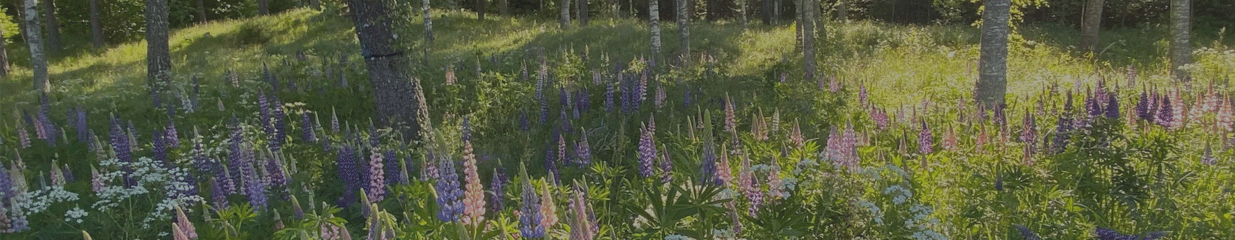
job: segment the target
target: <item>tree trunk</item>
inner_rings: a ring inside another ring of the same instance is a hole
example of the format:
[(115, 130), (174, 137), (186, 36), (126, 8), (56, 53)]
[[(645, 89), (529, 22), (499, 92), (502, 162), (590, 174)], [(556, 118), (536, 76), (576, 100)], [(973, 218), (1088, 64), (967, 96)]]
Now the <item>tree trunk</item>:
[(499, 14), (505, 16), (509, 16), (508, 3), (510, 1), (506, 0), (499, 0), (499, 6), (498, 4), (499, 10)]
[(807, 7), (804, 6), (806, 0), (796, 0), (795, 5), (796, 14), (795, 17), (797, 24), (794, 25), (795, 35), (795, 46), (799, 47), (803, 46), (803, 26), (805, 17), (804, 11)]
[(584, 26), (588, 25), (589, 21), (589, 4), (588, 0), (576, 0), (577, 10), (578, 19), (580, 26)]
[(782, 19), (782, 13), (783, 5), (782, 0), (774, 0), (773, 11), (773, 23), (775, 24), (779, 24), (779, 23)]
[(1184, 81), (1188, 80), (1188, 73), (1181, 68), (1191, 62), (1190, 33), (1191, 27), (1191, 0), (1171, 0), (1171, 14), (1172, 36), (1170, 45), (1171, 69), (1171, 73), (1174, 79), (1178, 81)]
[(270, 14), (269, 9), (269, 0), (258, 0), (258, 11), (259, 15), (266, 15)]
[(570, 24), (570, 0), (562, 0), (560, 8), (560, 27), (564, 29), (569, 28)]
[(476, 8), (475, 10), (477, 14), (478, 20), (482, 20), (481, 21), (485, 20), (486, 2), (485, 0), (475, 0), (476, 2)]
[(995, 106), (1004, 104), (1007, 84), (1006, 74), (1007, 68), (1006, 64), (1009, 28), (1008, 24), (1010, 11), (1010, 0), (989, 0), (984, 3), (984, 10), (981, 28), (982, 33), (980, 51), (980, 77), (977, 83), (975, 95), (977, 101), (991, 109)]
[(164, 86), (170, 83), (172, 67), (168, 40), (169, 27), (168, 18), (168, 12), (169, 8), (167, 0), (146, 0), (145, 12), (146, 18), (147, 64), (147, 71), (148, 81), (153, 96), (160, 96)]
[[(0, 77), (7, 77), (10, 71), (9, 60), (7, 54), (7, 48), (6, 39), (0, 37)], [(3, 36), (3, 31), (4, 30), (0, 29), (0, 36)]]
[(99, 0), (90, 0), (89, 5), (90, 9), (89, 18), (91, 30), (92, 44), (97, 49), (102, 49), (104, 46), (104, 40), (102, 27), (100, 19), (100, 11)]
[(430, 44), (434, 41), (432, 24), (430, 0), (423, 0), (423, 4), (422, 6), (424, 17), (424, 36), (426, 43), (430, 43)]
[(815, 80), (816, 61), (815, 54), (814, 37), (815, 39), (815, 25), (816, 21), (813, 15), (815, 9), (814, 5), (817, 0), (803, 0), (804, 3), (802, 31), (803, 41), (803, 49), (804, 61), (803, 65), (804, 71), (804, 80), (808, 82)]
[(43, 44), (41, 36), (38, 8), (38, 4), (37, 0), (25, 0), (24, 5), (25, 11), (26, 41), (31, 54), (31, 65), (33, 73), (33, 78), (34, 88), (41, 91), (46, 92), (50, 91), (50, 83), (48, 79), (47, 59), (43, 50)]
[(649, 0), (649, 18), (651, 41), (651, 49), (650, 66), (654, 69), (660, 61), (659, 61), (661, 53), (661, 35), (659, 25), (659, 13), (658, 0)]
[(61, 49), (61, 40), (55, 10), (54, 0), (48, 0), (45, 9), (46, 23), (45, 27), (47, 32), (47, 46), (48, 54), (57, 54)]
[(737, 0), (740, 1), (739, 9), (739, 13), (741, 16), (741, 22), (743, 29), (745, 29), (749, 27), (748, 15), (747, 10), (749, 0)]
[(838, 0), (837, 13), (837, 17), (842, 23), (847, 22), (848, 18), (848, 5), (846, 0)]
[(396, 39), (393, 34), (395, 16), (391, 14), (392, 5), (390, 1), (382, 0), (348, 0), (349, 7), (368, 73), (374, 96), (378, 122), (383, 126), (393, 128), (417, 140), (421, 138), (417, 116), (418, 112), (428, 110), (419, 108), (421, 100), (412, 89), (420, 83), (411, 80), (409, 57), (396, 47)]
[(1079, 46), (1082, 51), (1094, 53), (1097, 51), (1096, 47), (1100, 39), (1099, 35), (1101, 23), (1103, 7), (1103, 0), (1087, 0), (1085, 5), (1081, 29), (1082, 32)]
[[(204, 4), (204, 0), (195, 0), (198, 14), (198, 20), (200, 24), (206, 24), (208, 20), (207, 16), (207, 12)], [(96, 0), (91, 0), (94, 1), (98, 1)]]
[(691, 50), (690, 45), (689, 18), (688, 11), (688, 0), (676, 0), (677, 10), (677, 22), (679, 34), (681, 50), (679, 55), (680, 59), (684, 64), (689, 62), (690, 54)]

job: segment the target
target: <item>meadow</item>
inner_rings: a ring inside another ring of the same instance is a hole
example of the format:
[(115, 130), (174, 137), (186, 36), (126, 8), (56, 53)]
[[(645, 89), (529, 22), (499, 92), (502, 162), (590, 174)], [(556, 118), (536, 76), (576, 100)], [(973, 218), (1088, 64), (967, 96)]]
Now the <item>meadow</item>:
[[(1234, 107), (1228, 77), (1235, 72), (1235, 40), (1225, 38), (1225, 30), (1195, 31), (1192, 80), (1180, 83), (1167, 78), (1167, 26), (1105, 31), (1099, 54), (1076, 54), (1077, 31), (1065, 25), (1021, 25), (1009, 46), (1008, 106), (984, 110), (972, 102), (980, 33), (970, 25), (901, 25), (869, 21), (827, 22), (818, 44), (821, 79), (804, 79), (793, 25), (744, 27), (727, 21), (692, 24), (692, 53), (657, 67), (648, 66), (648, 28), (636, 20), (600, 18), (587, 25), (563, 30), (551, 19), (494, 16), (481, 21), (464, 12), (433, 11), (436, 42), (421, 42), (420, 17), (408, 16), (397, 34), (415, 53), (415, 79), (422, 87), (429, 121), (422, 141), (373, 125), (373, 97), (350, 20), (338, 9), (322, 11), (299, 9), (272, 16), (212, 22), (174, 31), (170, 42), (175, 75), (169, 96), (150, 96), (146, 82), (144, 42), (131, 42), (100, 51), (79, 51), (51, 60), (51, 92), (31, 91), (30, 70), (19, 67), (0, 83), (0, 213), (0, 239), (520, 239), (1122, 239), (1127, 236), (1169, 239), (1235, 239)], [(676, 25), (662, 24), (666, 53), (677, 51)]]

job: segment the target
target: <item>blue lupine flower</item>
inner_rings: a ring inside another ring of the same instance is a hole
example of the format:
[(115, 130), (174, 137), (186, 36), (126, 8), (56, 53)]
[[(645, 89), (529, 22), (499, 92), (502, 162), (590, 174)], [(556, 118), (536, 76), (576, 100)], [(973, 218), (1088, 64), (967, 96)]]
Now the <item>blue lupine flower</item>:
[(471, 139), (471, 128), (470, 119), (468, 116), (464, 116), (461, 125), (461, 130), (462, 140), (465, 141), (470, 141)]
[(522, 131), (526, 131), (530, 130), (530, 125), (527, 114), (525, 111), (520, 111), (520, 117), (519, 122), (520, 130)]
[(88, 134), (89, 130), (87, 126), (87, 114), (83, 107), (79, 105), (76, 109), (75, 114), (75, 128), (79, 142), (86, 143), (90, 141)]
[(392, 150), (388, 150), (383, 153), (385, 184), (388, 186), (393, 185), (400, 182), (398, 177), (401, 173), (401, 168), (396, 153)]
[(343, 206), (347, 206), (355, 202), (357, 197), (357, 190), (361, 188), (362, 183), (359, 174), (359, 166), (354, 155), (356, 154), (351, 146), (344, 146), (339, 149), (338, 158), (338, 171), (339, 179), (343, 182), (345, 187), (343, 195), (339, 205)]
[(1140, 235), (1124, 235), (1114, 230), (1099, 227), (1095, 229), (1095, 235), (1097, 235), (1097, 238), (1101, 240), (1152, 240), (1161, 238), (1167, 235), (1165, 232), (1153, 231), (1155, 232), (1150, 232)]
[(490, 212), (498, 213), (504, 208), (503, 204), (504, 192), (504, 187), (506, 184), (507, 179), (502, 168), (498, 168), (493, 172), (493, 176), (491, 179), (491, 189), (492, 191), (490, 196), (489, 207)]
[(302, 138), (307, 142), (316, 142), (317, 140), (316, 134), (314, 130), (315, 129), (314, 124), (310, 117), (309, 112), (306, 111), (301, 114), (302, 118), (301, 122), (302, 134)]
[(604, 102), (605, 106), (605, 111), (608, 112), (612, 112), (614, 109), (614, 98), (615, 84), (611, 83), (611, 84), (606, 85), (605, 100)]
[(1120, 112), (1118, 102), (1115, 96), (1108, 96), (1107, 99), (1108, 99), (1107, 104), (1105, 108), (1105, 117), (1110, 119), (1119, 120)]
[(463, 194), (460, 184), (458, 175), (455, 170), (453, 161), (446, 155), (439, 155), (438, 160), (439, 178), (436, 185), (436, 189), (438, 193), (437, 202), (440, 208), (438, 214), (439, 219), (443, 221), (450, 222), (458, 221), (464, 209), (462, 200)]
[(160, 163), (165, 167), (171, 167), (171, 164), (167, 157), (166, 150), (167, 145), (164, 136), (163, 138), (164, 133), (156, 129), (152, 135), (153, 143), (153, 159)]
[(1152, 116), (1149, 111), (1149, 105), (1148, 100), (1147, 93), (1143, 90), (1137, 103), (1135, 109), (1136, 109), (1136, 113), (1139, 119), (1146, 120), (1151, 120)]
[(520, 211), (520, 233), (523, 238), (536, 239), (545, 237), (545, 228), (540, 224), (544, 216), (541, 215), (540, 206), (538, 194), (530, 182), (526, 178), (526, 173), (525, 176), (522, 192), (522, 205)]

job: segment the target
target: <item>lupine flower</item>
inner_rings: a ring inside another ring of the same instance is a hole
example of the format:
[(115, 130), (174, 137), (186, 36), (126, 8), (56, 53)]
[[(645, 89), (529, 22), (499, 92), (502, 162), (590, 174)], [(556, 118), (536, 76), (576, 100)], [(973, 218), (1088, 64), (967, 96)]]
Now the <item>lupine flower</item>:
[(1051, 144), (1052, 146), (1051, 153), (1059, 153), (1063, 152), (1066, 148), (1069, 142), (1072, 121), (1070, 121), (1066, 116), (1062, 116), (1057, 120), (1057, 125), (1055, 131), (1055, 135), (1053, 140)]
[(614, 98), (615, 84), (610, 84), (606, 85), (605, 99), (604, 103), (606, 112), (612, 112), (614, 109)]
[(477, 171), (476, 158), (473, 156), (472, 147), (469, 140), (464, 140), (464, 151), (463, 155), (464, 159), (463, 163), (467, 182), (465, 188), (465, 192), (463, 200), (464, 212), (461, 222), (465, 225), (478, 226), (484, 221), (485, 205), (484, 190)]
[(930, 129), (925, 120), (922, 120), (922, 124), (920, 134), (919, 132), (919, 137), (918, 141), (919, 145), (919, 153), (926, 155), (932, 153), (932, 134)]
[[(1020, 136), (1020, 140), (1025, 143), (1023, 154), (1027, 164), (1032, 164), (1031, 157), (1036, 151), (1036, 142), (1037, 138), (1036, 121), (1032, 114), (1027, 112), (1022, 124), (1023, 128)], [(1109, 99), (1114, 99), (1113, 97)]]
[(301, 114), (302, 118), (301, 120), (302, 138), (307, 142), (317, 142), (317, 138), (314, 129), (314, 124), (310, 116), (308, 111), (306, 111)]
[(1179, 94), (1179, 90), (1177, 88), (1170, 93), (1169, 100), (1175, 104), (1172, 109), (1172, 117), (1170, 123), (1171, 128), (1177, 128), (1182, 127), (1184, 121), (1186, 109), (1187, 107), (1186, 102), (1180, 100)]
[(345, 186), (343, 197), (340, 205), (349, 205), (355, 201), (355, 193), (361, 186), (358, 163), (355, 161), (354, 150), (348, 146), (344, 146), (339, 149), (338, 158), (338, 171), (339, 179), (342, 180)]
[(563, 109), (567, 109), (570, 108), (570, 103), (569, 99), (571, 98), (570, 93), (570, 92), (565, 89), (565, 84), (559, 86), (559, 107), (560, 105)]
[(287, 130), (287, 121), (284, 112), (281, 100), (277, 96), (273, 96), (272, 115), (273, 113), (273, 128), (274, 132), (273, 139), (271, 139), (270, 148), (273, 151), (278, 151), (282, 145), (286, 141), (287, 135), (286, 128)]
[[(266, 161), (265, 165), (268, 174), (266, 176), (270, 179), (269, 183), (269, 187), (276, 190), (281, 192), (286, 189), (286, 186), (288, 181), (287, 174), (284, 170), (284, 166), (281, 160), (277, 157), (271, 157)], [(287, 194), (282, 196), (286, 198)]]
[(1233, 130), (1232, 125), (1235, 121), (1235, 117), (1232, 116), (1235, 115), (1235, 109), (1233, 109), (1232, 104), (1229, 100), (1224, 98), (1220, 104), (1219, 109), (1217, 116), (1217, 124), (1219, 128), (1223, 130), (1228, 132)]
[(438, 193), (437, 202), (440, 207), (438, 214), (438, 218), (443, 221), (452, 222), (460, 220), (460, 215), (464, 213), (464, 208), (462, 200), (463, 192), (460, 188), (459, 179), (458, 175), (455, 170), (453, 161), (446, 155), (440, 155), (438, 158), (438, 167), (440, 172), (436, 187)]
[(547, 230), (553, 227), (558, 221), (558, 217), (556, 211), (556, 204), (554, 204), (553, 199), (555, 198), (554, 194), (550, 191), (549, 184), (544, 184), (541, 189), (540, 215), (542, 216), (540, 224), (540, 228)]
[(88, 134), (89, 130), (87, 126), (87, 114), (85, 110), (80, 106), (78, 106), (75, 112), (75, 128), (79, 142), (85, 143), (90, 141)]
[(541, 107), (540, 110), (540, 114), (539, 123), (542, 125), (546, 124), (548, 120), (548, 108), (547, 103), (545, 100), (541, 99), (539, 102)]
[(951, 151), (955, 151), (959, 149), (957, 135), (956, 137), (955, 130), (951, 126), (941, 142), (941, 146), (946, 150)]
[(242, 164), (242, 170), (241, 174), (245, 180), (246, 190), (246, 194), (250, 201), (250, 205), (257, 209), (266, 209), (268, 203), (266, 194), (267, 184), (262, 180), (258, 174), (253, 157), (253, 152), (244, 149)]
[(590, 165), (591, 156), (590, 151), (590, 147), (587, 138), (586, 131), (581, 130), (581, 135), (579, 140), (575, 146), (576, 152), (576, 163), (583, 167)]
[(1135, 108), (1137, 116), (1141, 119), (1147, 120), (1152, 119), (1149, 110), (1149, 105), (1147, 95), (1148, 94), (1143, 90), (1137, 103)]
[(1168, 128), (1174, 128), (1174, 111), (1172, 110), (1171, 99), (1169, 98), (1163, 98), (1162, 103), (1159, 109), (1156, 120), (1158, 124)]
[(1120, 113), (1118, 102), (1115, 96), (1109, 96), (1107, 102), (1105, 109), (1105, 117), (1109, 119), (1119, 119)]
[(164, 137), (164, 133), (156, 129), (152, 135), (153, 144), (153, 158), (157, 161), (163, 164), (164, 167), (171, 167), (166, 151), (167, 144)]
[(569, 201), (570, 211), (570, 218), (568, 223), (570, 227), (570, 238), (573, 240), (592, 240), (598, 232), (598, 227), (593, 215), (591, 206), (588, 204), (586, 195), (587, 191), (582, 184), (576, 182), (572, 190), (573, 194)]
[(332, 132), (337, 133), (339, 132), (340, 128), (340, 124), (336, 113), (334, 109), (332, 107), (331, 122), (331, 128)]
[(271, 105), (264, 91), (259, 89), (258, 98), (258, 103), (260, 122), (266, 134), (270, 135), (274, 135), (274, 130), (271, 124)]
[(994, 123), (1002, 129), (1007, 127), (1007, 121), (1005, 111), (1005, 106), (1002, 104), (996, 104), (995, 108), (994, 109)]
[[(104, 187), (104, 180), (98, 171), (95, 166), (91, 165), (91, 172), (92, 176), (91, 181), (91, 190), (97, 194), (101, 193)], [(6, 189), (8, 188), (4, 182), (9, 181), (7, 174), (2, 170), (0, 170), (0, 188)], [(3, 191), (0, 191), (0, 195), (5, 195)], [(0, 165), (0, 169), (4, 166)]]
[(544, 217), (540, 209), (540, 198), (531, 183), (526, 177), (526, 172), (522, 174), (524, 181), (521, 198), (522, 202), (521, 209), (518, 211), (520, 219), (520, 233), (523, 238), (532, 239), (544, 238), (546, 231), (545, 227), (541, 223)]
[(805, 140), (800, 128), (800, 127), (797, 121), (795, 119), (794, 126), (794, 127), (790, 135), (790, 139), (793, 144), (797, 147), (800, 148), (805, 146)]
[(64, 174), (60, 168), (55, 165), (57, 165), (56, 160), (53, 160), (49, 173), (53, 186), (63, 186), (66, 181)]
[(37, 116), (32, 123), (34, 127), (36, 134), (36, 138), (40, 140), (47, 140), (51, 134), (50, 133), (51, 129), (47, 126), (49, 125), (47, 117), (42, 111), (38, 111)]
[(773, 164), (773, 168), (769, 169), (767, 173), (768, 194), (773, 200), (778, 199), (783, 199), (788, 197), (788, 193), (784, 191), (783, 186), (784, 183), (782, 179), (779, 174), (780, 170), (778, 165)]
[(657, 109), (663, 108), (666, 102), (667, 95), (664, 89), (665, 87), (661, 84), (657, 84), (657, 88), (655, 92), (655, 94), (654, 103)]
[(179, 143), (178, 132), (174, 122), (169, 119), (168, 127), (167, 125), (166, 130), (166, 143), (167, 143), (174, 148), (179, 148)]
[[(744, 184), (745, 191), (750, 203), (749, 210), (748, 208), (749, 215), (753, 217), (757, 216), (759, 211), (763, 205), (764, 199), (763, 193), (759, 186), (759, 181), (751, 175)], [(753, 175), (753, 172), (747, 174)], [(744, 171), (750, 171), (749, 169)]]
[(1216, 164), (1216, 158), (1214, 157), (1212, 149), (1210, 144), (1207, 143), (1205, 148), (1204, 153), (1201, 158), (1201, 162), (1204, 164), (1209, 165), (1211, 166)]
[(860, 107), (861, 106), (867, 106), (869, 102), (869, 94), (867, 89), (862, 81), (859, 85), (859, 95), (858, 93)]
[(560, 172), (559, 165), (557, 160), (557, 151), (555, 151), (557, 144), (553, 144), (557, 141), (552, 141), (546, 146), (545, 153), (545, 159), (544, 166), (549, 175), (550, 180), (552, 180), (552, 183), (556, 184), (560, 182)]
[(176, 206), (176, 220), (177, 230), (184, 234), (185, 239), (197, 239), (198, 237), (195, 228), (193, 224), (187, 217), (183, 210), (178, 206)]
[(639, 168), (640, 176), (645, 177), (649, 177), (653, 174), (652, 169), (654, 161), (657, 156), (654, 138), (654, 122), (651, 124), (643, 124), (639, 145), (639, 160), (640, 164)]
[(462, 140), (465, 141), (470, 141), (471, 139), (472, 131), (470, 121), (468, 116), (464, 116), (461, 125), (461, 132)]
[(421, 177), (427, 181), (429, 179), (439, 179), (440, 174), (434, 162), (436, 158), (434, 153), (430, 151), (427, 155), (426, 160), (421, 164), (423, 164)]
[(499, 168), (494, 170), (493, 175), (490, 182), (491, 186), (491, 197), (489, 201), (489, 211), (497, 213), (502, 211), (504, 202), (504, 197), (505, 187), (507, 179), (503, 169)]
[(724, 109), (725, 109), (725, 131), (732, 132), (736, 132), (736, 125), (735, 108), (732, 101), (730, 97), (726, 94)]
[(29, 148), (31, 145), (30, 141), (30, 137), (25, 125), (19, 122), (17, 127), (19, 142), (22, 149), (27, 148)]
[(395, 152), (391, 150), (386, 150), (388, 151), (383, 152), (382, 158), (384, 162), (384, 180), (385, 178), (384, 186), (390, 186), (400, 182), (401, 172), (403, 168), (400, 164)]

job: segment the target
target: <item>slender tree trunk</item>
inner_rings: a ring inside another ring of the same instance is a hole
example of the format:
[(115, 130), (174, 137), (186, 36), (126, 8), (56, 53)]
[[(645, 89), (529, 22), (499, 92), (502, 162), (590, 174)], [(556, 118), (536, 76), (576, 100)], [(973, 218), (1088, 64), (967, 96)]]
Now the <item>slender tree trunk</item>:
[(690, 40), (688, 6), (689, 0), (676, 0), (677, 10), (677, 22), (679, 34), (681, 50), (679, 57), (684, 64), (689, 62), (689, 58), (691, 50), (690, 45)]
[(814, 5), (817, 0), (803, 0), (804, 13), (803, 18), (804, 19), (802, 28), (804, 61), (803, 65), (804, 71), (804, 79), (808, 82), (815, 80), (816, 63), (814, 42), (815, 34), (815, 25), (816, 21), (813, 15), (814, 10)]
[(505, 16), (509, 16), (508, 4), (508, 0), (499, 0), (499, 4), (498, 6), (499, 10), (499, 14)]
[(589, 4), (588, 0), (576, 0), (577, 10), (578, 19), (580, 26), (584, 26), (588, 25), (590, 19), (589, 16)]
[(266, 15), (270, 14), (269, 9), (269, 0), (258, 0), (258, 9), (259, 15)]
[(54, 0), (46, 0), (47, 3), (44, 9), (46, 18), (45, 26), (48, 38), (46, 43), (47, 45), (48, 54), (55, 54), (61, 51), (61, 40), (57, 18), (55, 12), (55, 7)]
[(1191, 26), (1191, 0), (1171, 0), (1171, 7), (1172, 38), (1170, 43), (1171, 73), (1174, 79), (1178, 81), (1188, 81), (1188, 72), (1181, 68), (1191, 62), (1190, 34)]
[(782, 19), (783, 0), (774, 0), (773, 19), (774, 24), (779, 24)]
[(369, 79), (372, 85), (379, 123), (383, 126), (393, 128), (417, 140), (421, 138), (417, 114), (428, 109), (420, 109), (421, 100), (413, 90), (419, 83), (411, 79), (410, 62), (409, 57), (396, 47), (396, 40), (393, 34), (395, 16), (391, 14), (392, 2), (385, 0), (348, 0), (349, 7), (368, 73)]
[[(7, 54), (7, 42), (6, 44), (7, 39), (0, 37), (0, 77), (7, 77), (9, 73), (10, 69), (9, 60)], [(3, 36), (3, 31), (4, 30), (0, 29), (0, 36)]]
[(805, 5), (806, 0), (796, 0), (795, 5), (796, 14), (795, 17), (797, 24), (794, 25), (796, 38), (795, 39), (795, 46), (799, 47), (803, 46), (803, 25), (805, 21), (805, 17), (804, 10), (808, 8)]
[(658, 0), (648, 0), (649, 4), (649, 20), (651, 40), (651, 49), (650, 66), (654, 69), (660, 61), (659, 61), (661, 54), (661, 35), (659, 25), (659, 13)]
[(1103, 7), (1103, 0), (1086, 0), (1081, 28), (1082, 33), (1079, 46), (1082, 51), (1091, 52), (1097, 52), (1096, 46), (1100, 40), (1099, 35), (1101, 23)]
[(562, 0), (560, 8), (560, 27), (564, 29), (569, 28), (571, 19), (570, 12), (570, 0)]
[[(198, 18), (199, 24), (206, 24), (208, 20), (207, 15), (206, 6), (205, 8), (204, 0), (195, 0), (198, 14)], [(98, 1), (96, 0), (91, 0), (94, 1)]]
[(976, 100), (991, 109), (997, 104), (1002, 105), (1005, 101), (1007, 82), (1006, 73), (1008, 68), (1006, 63), (1009, 29), (1008, 23), (1010, 15), (1010, 0), (989, 0), (984, 3), (983, 21), (981, 27), (982, 33), (980, 51), (980, 77), (977, 83), (975, 94)]
[(485, 20), (485, 14), (487, 2), (484, 0), (475, 0), (476, 2), (476, 9), (478, 20), (482, 20), (481, 21)]
[(838, 0), (837, 12), (838, 16), (837, 17), (842, 23), (847, 22), (848, 18), (848, 5), (846, 0)]
[(739, 13), (741, 16), (741, 22), (743, 29), (745, 29), (749, 27), (748, 15), (747, 10), (749, 0), (738, 0), (740, 5), (739, 6)]
[(146, 0), (145, 13), (146, 17), (147, 65), (147, 69), (148, 83), (154, 96), (160, 96), (161, 92), (166, 84), (170, 83), (172, 67), (168, 39), (169, 30), (168, 15), (169, 6), (167, 0)]
[(427, 43), (431, 43), (434, 41), (432, 24), (430, 0), (423, 0), (422, 8), (424, 16), (424, 39)]
[(48, 79), (47, 59), (43, 50), (43, 44), (41, 36), (38, 8), (38, 4), (37, 0), (25, 0), (24, 4), (26, 35), (26, 41), (31, 54), (31, 65), (33, 72), (33, 78), (34, 88), (41, 91), (46, 92), (50, 91), (50, 83)]
[(90, 6), (90, 10), (89, 19), (91, 28), (92, 44), (96, 49), (100, 49), (104, 47), (104, 40), (102, 27), (100, 19), (100, 11), (99, 0), (90, 0), (89, 4)]

